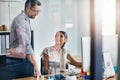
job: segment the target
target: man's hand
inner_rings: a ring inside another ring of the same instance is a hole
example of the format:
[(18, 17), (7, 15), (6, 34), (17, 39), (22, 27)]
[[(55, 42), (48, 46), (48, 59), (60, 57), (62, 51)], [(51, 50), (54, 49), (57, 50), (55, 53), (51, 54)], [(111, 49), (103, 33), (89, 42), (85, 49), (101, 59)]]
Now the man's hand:
[(37, 67), (34, 67), (34, 75), (35, 77), (40, 76), (41, 76), (41, 74)]
[(11, 49), (7, 49), (6, 53), (8, 54), (5, 54), (9, 57), (20, 58), (21, 59), (25, 59), (26, 57), (26, 53), (25, 55), (24, 51), (22, 51), (19, 53), (17, 48), (9, 48)]
[(35, 58), (35, 55), (34, 54), (30, 54), (27, 56), (31, 63), (33, 64), (34, 68), (34, 76), (36, 76), (37, 78), (38, 75), (41, 76), (41, 74), (39, 70), (37, 62)]

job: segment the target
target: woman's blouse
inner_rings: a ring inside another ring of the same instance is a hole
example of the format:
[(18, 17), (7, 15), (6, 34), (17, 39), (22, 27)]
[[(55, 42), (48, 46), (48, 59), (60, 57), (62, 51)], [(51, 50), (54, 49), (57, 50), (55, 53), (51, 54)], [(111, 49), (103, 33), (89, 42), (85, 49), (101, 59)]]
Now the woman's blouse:
[[(60, 49), (62, 50), (57, 51), (55, 48), (51, 47), (48, 47), (44, 49), (42, 53), (43, 54), (47, 54), (49, 57), (49, 68), (51, 71), (51, 73), (57, 73), (61, 70), (65, 69), (66, 62), (67, 58), (67, 55), (68, 51), (64, 48)], [(44, 58), (43, 59), (44, 61)]]

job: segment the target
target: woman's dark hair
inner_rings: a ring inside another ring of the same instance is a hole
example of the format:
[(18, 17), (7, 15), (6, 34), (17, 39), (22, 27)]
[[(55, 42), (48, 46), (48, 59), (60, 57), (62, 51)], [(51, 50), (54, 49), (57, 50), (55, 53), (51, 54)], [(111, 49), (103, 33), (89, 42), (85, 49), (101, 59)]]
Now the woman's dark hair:
[(26, 7), (30, 7), (30, 8), (36, 5), (40, 6), (41, 4), (42, 3), (38, 0), (26, 0), (25, 5), (25, 9)]
[[(64, 31), (57, 31), (63, 34), (66, 40), (68, 40), (68, 36), (66, 32)], [(66, 42), (65, 41), (61, 48), (63, 48)]]

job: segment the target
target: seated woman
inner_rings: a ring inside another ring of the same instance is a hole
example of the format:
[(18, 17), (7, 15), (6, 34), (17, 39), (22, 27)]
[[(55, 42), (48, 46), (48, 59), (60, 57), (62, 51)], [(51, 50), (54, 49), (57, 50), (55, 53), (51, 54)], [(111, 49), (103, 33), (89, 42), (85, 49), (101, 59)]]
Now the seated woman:
[(59, 72), (66, 68), (65, 65), (66, 67), (66, 60), (67, 58), (70, 62), (70, 64), (75, 65), (77, 67), (81, 67), (82, 65), (82, 63), (75, 61), (69, 53), (64, 47), (64, 46), (67, 41), (68, 37), (66, 33), (67, 32), (62, 31), (58, 31), (55, 36), (55, 44), (52, 46), (45, 48), (42, 53), (42, 57), (44, 68), (45, 74), (54, 73)]

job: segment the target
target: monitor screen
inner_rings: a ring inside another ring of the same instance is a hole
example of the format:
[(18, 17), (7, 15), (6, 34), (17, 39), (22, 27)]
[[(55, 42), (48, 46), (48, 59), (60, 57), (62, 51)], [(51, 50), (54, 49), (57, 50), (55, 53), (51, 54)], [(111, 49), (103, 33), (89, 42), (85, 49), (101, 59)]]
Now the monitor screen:
[(83, 67), (83, 71), (85, 72), (90, 71), (90, 37), (86, 36), (81, 38), (83, 39), (81, 40), (82, 42), (82, 57), (83, 65), (82, 63)]
[(110, 55), (113, 65), (113, 66), (117, 66), (117, 62), (118, 50), (118, 35), (106, 35), (104, 36), (103, 37), (103, 52), (108, 52)]

